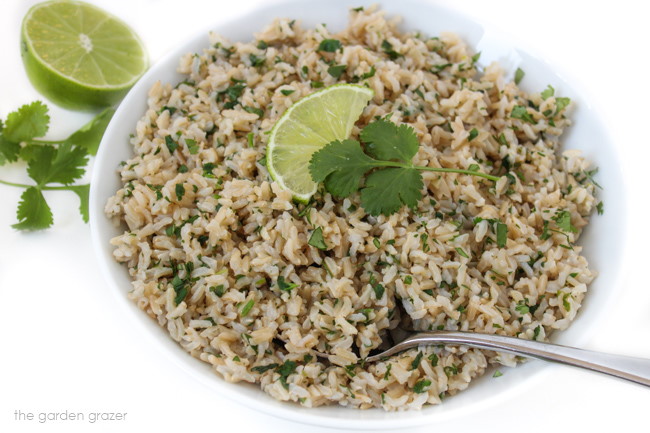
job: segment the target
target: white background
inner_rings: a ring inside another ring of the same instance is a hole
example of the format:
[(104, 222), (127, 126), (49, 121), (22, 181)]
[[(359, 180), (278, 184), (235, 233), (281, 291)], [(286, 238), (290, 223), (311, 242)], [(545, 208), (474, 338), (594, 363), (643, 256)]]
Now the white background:
[[(0, 432), (209, 431), (323, 432), (331, 430), (296, 424), (256, 412), (232, 402), (202, 386), (146, 344), (139, 331), (129, 329), (99, 273), (93, 254), (88, 225), (83, 224), (78, 214), (76, 197), (72, 193), (52, 192), (45, 194), (54, 212), (55, 224), (48, 232), (20, 233), (11, 229), (21, 189), (0, 186)], [(635, 233), (628, 241), (630, 267), (619, 296), (585, 348), (650, 358), (650, 283), (647, 278), (649, 233), (648, 206), (650, 146), (650, 68), (648, 12), (640, 1), (577, 2), (554, 0), (539, 2), (505, 1), (466, 1), (441, 2), (485, 24), (494, 25), (511, 34), (513, 40), (532, 48), (552, 64), (561, 64), (589, 93), (590, 103), (599, 111), (620, 153), (630, 197), (635, 197), (628, 221)], [(649, 431), (650, 389), (574, 368), (553, 366), (533, 386), (467, 417), (407, 430), (411, 432), (452, 431), (570, 431), (603, 431), (607, 429)], [(153, 61), (204, 26), (246, 13), (263, 3), (259, 0), (129, 0), (96, 0), (92, 2), (124, 19), (141, 35)], [(24, 74), (19, 52), (20, 21), (34, 1), (6, 0), (0, 1), (0, 119), (20, 105), (39, 98)], [(65, 411), (111, 411), (128, 413), (125, 422), (91, 424), (64, 422), (44, 424), (14, 420), (14, 412)], [(51, 106), (51, 138), (64, 138), (92, 117)], [(26, 181), (23, 166), (0, 166), (0, 180)]]

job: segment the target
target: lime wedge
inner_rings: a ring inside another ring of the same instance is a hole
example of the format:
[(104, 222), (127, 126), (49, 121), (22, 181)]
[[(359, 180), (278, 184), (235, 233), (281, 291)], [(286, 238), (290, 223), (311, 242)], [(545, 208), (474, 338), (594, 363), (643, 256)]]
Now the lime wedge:
[(121, 20), (92, 5), (76, 1), (57, 0), (37, 4), (32, 7), (23, 20), (21, 34), (21, 53), (28, 77), (36, 89), (55, 104), (71, 109), (88, 110), (113, 105), (121, 100), (126, 93), (147, 69), (148, 61), (146, 52), (139, 37)]
[(305, 203), (317, 191), (317, 185), (312, 179), (309, 169), (309, 164), (312, 154), (334, 140), (342, 140), (348, 138), (355, 123), (374, 94), (373, 90), (363, 86), (347, 84), (337, 84), (304, 97), (289, 108), (281, 117), (272, 130), (267, 148), (267, 167), (272, 178), (284, 188), (292, 192), (294, 199)]

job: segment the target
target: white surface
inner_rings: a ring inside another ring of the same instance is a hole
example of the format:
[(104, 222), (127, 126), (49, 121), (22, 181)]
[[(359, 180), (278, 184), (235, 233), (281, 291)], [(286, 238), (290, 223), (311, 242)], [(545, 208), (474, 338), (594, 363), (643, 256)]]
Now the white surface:
[[(80, 221), (74, 195), (54, 191), (46, 195), (54, 212), (55, 226), (46, 233), (21, 234), (10, 229), (21, 190), (0, 185), (4, 205), (0, 213), (0, 298), (4, 307), (0, 316), (0, 329), (5, 330), (0, 368), (0, 431), (164, 431), (238, 428), (244, 431), (311, 432), (330, 431), (279, 420), (228, 401), (196, 382), (155, 349), (143, 346), (142, 332), (132, 330), (119, 316), (120, 308), (99, 274), (90, 241), (89, 228)], [(509, 33), (514, 41), (532, 49), (579, 80), (580, 89), (588, 90), (591, 104), (598, 110), (620, 152), (630, 196), (647, 197), (646, 162), (649, 158), (647, 120), (650, 90), (646, 84), (649, 63), (646, 48), (650, 33), (644, 18), (648, 14), (635, 2), (601, 3), (589, 6), (553, 0), (533, 5), (514, 1), (484, 2), (457, 1), (446, 5)], [(440, 422), (409, 431), (440, 429), (497, 431), (504, 427), (533, 431), (635, 427), (647, 427), (645, 410), (650, 402), (650, 390), (577, 369), (553, 366), (545, 371), (532, 390), (516, 393), (462, 419)], [(634, 202), (628, 224), (639, 231), (628, 243), (630, 261), (626, 280), (606, 315), (607, 319), (583, 347), (650, 358), (650, 291), (645, 277), (647, 252), (640, 247), (649, 242), (650, 234), (644, 230), (648, 206)], [(132, 0), (128, 2), (99, 0), (93, 2), (123, 18), (143, 37), (153, 61), (204, 26), (226, 20), (259, 6), (262, 1), (218, 2), (203, 0)], [(0, 44), (4, 67), (0, 71), (0, 116), (39, 97), (25, 77), (19, 57), (18, 38), (20, 21), (32, 1), (0, 1)], [(14, 410), (36, 413), (45, 411), (104, 412), (127, 412), (126, 421), (85, 422), (65, 421), (44, 423), (14, 420)], [(91, 116), (68, 112), (51, 106), (51, 138), (61, 138), (81, 125)], [(24, 169), (17, 167), (0, 167), (0, 179), (22, 181)], [(213, 13), (192, 13), (203, 6)], [(192, 26), (178, 25), (193, 20)]]

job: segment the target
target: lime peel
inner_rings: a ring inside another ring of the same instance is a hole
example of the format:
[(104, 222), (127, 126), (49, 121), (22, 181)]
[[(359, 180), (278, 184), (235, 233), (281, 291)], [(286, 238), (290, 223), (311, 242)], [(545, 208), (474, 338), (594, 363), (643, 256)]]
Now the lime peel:
[(361, 115), (365, 107), (374, 95), (374, 90), (363, 86), (350, 84), (336, 84), (303, 97), (286, 110), (272, 129), (267, 148), (267, 168), (272, 178), (284, 189), (291, 191), (295, 200), (306, 203), (317, 190), (318, 185), (313, 180), (309, 171), (309, 164), (312, 154), (334, 140), (342, 140), (348, 138), (355, 123)]
[(148, 57), (141, 40), (127, 24), (98, 7), (80, 1), (54, 0), (37, 4), (30, 9), (23, 20), (21, 31), (21, 54), (28, 77), (36, 89), (54, 103), (68, 109), (91, 110), (117, 104), (146, 70), (148, 66)]

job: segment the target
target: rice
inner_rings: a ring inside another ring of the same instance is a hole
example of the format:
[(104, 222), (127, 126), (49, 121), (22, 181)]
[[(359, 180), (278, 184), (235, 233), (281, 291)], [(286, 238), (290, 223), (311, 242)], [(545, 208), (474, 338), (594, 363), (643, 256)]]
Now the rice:
[[(559, 137), (570, 122), (562, 108), (566, 101), (549, 94), (526, 94), (505, 76), (497, 63), (478, 70), (473, 52), (453, 33), (433, 37), (397, 31), (397, 19), (387, 19), (380, 10), (351, 10), (349, 27), (332, 36), (323, 24), (307, 30), (291, 19), (276, 19), (249, 43), (232, 42), (210, 33), (210, 48), (183, 56), (178, 69), (187, 79), (175, 85), (156, 83), (149, 92), (148, 109), (130, 138), (135, 154), (119, 168), (123, 186), (107, 203), (105, 212), (126, 230), (112, 241), (115, 259), (127, 266), (134, 283), (129, 297), (191, 355), (208, 363), (227, 381), (256, 383), (273, 398), (312, 407), (335, 403), (356, 408), (418, 409), (464, 389), (491, 365), (516, 365), (517, 357), (462, 346), (421, 347), (372, 365), (361, 362), (399, 324), (423, 330), (462, 330), (546, 340), (553, 331), (565, 329), (575, 317), (594, 275), (576, 242), (597, 202), (588, 164), (576, 151), (561, 151)], [(375, 217), (365, 214), (357, 195), (339, 200), (320, 190), (310, 205), (298, 204), (270, 178), (264, 162), (269, 130), (288, 107), (316, 89), (341, 82), (356, 82), (371, 87), (376, 94), (353, 129), (352, 136), (379, 115), (415, 128), (421, 145), (414, 164), (467, 169), (474, 164), (495, 175), (507, 174), (497, 184), (462, 174), (423, 172), (425, 197), (414, 210), (404, 208), (395, 215)], [(307, 244), (312, 232), (320, 227), (328, 249), (323, 251)], [(317, 50), (324, 39), (338, 39), (344, 48), (333, 53)], [(508, 243), (499, 247), (496, 232), (499, 223), (507, 227)], [(529, 107), (530, 120), (511, 117), (515, 106)], [(347, 65), (339, 78), (327, 72), (331, 65)], [(316, 351), (329, 354), (329, 360), (316, 356)]]

